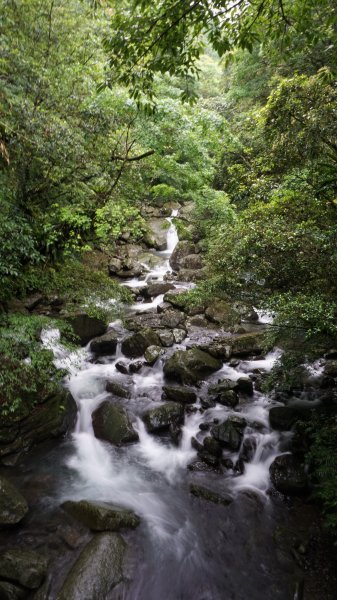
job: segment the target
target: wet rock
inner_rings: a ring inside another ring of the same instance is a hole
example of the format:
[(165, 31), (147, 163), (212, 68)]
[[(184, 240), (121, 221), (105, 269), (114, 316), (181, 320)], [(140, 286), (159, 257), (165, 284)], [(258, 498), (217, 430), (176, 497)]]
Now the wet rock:
[(26, 500), (11, 482), (5, 478), (0, 476), (0, 526), (7, 525), (13, 525), (20, 522), (28, 512), (28, 506)]
[(35, 551), (16, 549), (10, 549), (0, 555), (0, 577), (30, 589), (37, 589), (43, 581), (46, 575), (48, 563), (48, 559)]
[(222, 456), (222, 448), (220, 444), (217, 440), (210, 436), (209, 436), (204, 439), (203, 446), (206, 451), (212, 455), (218, 457), (218, 458)]
[(241, 334), (236, 336), (232, 338), (231, 342), (232, 356), (246, 356), (252, 354), (263, 354), (265, 340), (266, 334), (262, 330), (261, 332), (256, 332)]
[(176, 246), (171, 255), (169, 261), (170, 265), (173, 270), (178, 271), (182, 267), (182, 263), (183, 259), (189, 255), (196, 254), (198, 253), (198, 249), (195, 244), (189, 241), (179, 241)]
[(160, 295), (165, 294), (170, 290), (175, 289), (175, 288), (174, 284), (167, 282), (160, 282), (156, 283), (153, 283), (149, 285), (143, 289), (143, 295), (148, 298), (152, 298)]
[(292, 428), (298, 420), (306, 420), (310, 419), (313, 408), (305, 406), (301, 407), (299, 406), (295, 407), (287, 406), (278, 406), (276, 407), (272, 407), (269, 412), (269, 419), (270, 425), (273, 429), (281, 431), (287, 431), (292, 429)]
[(332, 378), (337, 378), (337, 360), (329, 360), (326, 364), (324, 368), (324, 375), (325, 375)]
[(217, 401), (218, 402), (223, 405), (231, 408), (235, 408), (239, 402), (239, 398), (237, 392), (233, 390), (230, 390), (223, 392), (218, 396)]
[(202, 451), (203, 449), (203, 445), (202, 443), (198, 441), (196, 437), (192, 437), (191, 440), (191, 444), (192, 448), (198, 451)]
[(216, 404), (214, 400), (213, 399), (208, 397), (209, 398), (202, 398), (201, 401), (201, 405), (204, 410), (208, 410), (210, 408), (214, 408)]
[(285, 495), (298, 495), (307, 491), (308, 485), (308, 480), (302, 465), (292, 454), (284, 454), (286, 455), (277, 456), (271, 465), (269, 470), (272, 483), (279, 492)]
[(202, 351), (197, 348), (191, 348), (185, 351), (178, 351), (173, 354), (164, 365), (164, 374), (169, 378), (173, 378), (185, 383), (191, 383), (193, 384), (215, 371), (221, 368), (221, 362), (205, 352)]
[(169, 426), (169, 432), (172, 442), (177, 446), (178, 446), (182, 438), (182, 432), (181, 425), (177, 423), (174, 423)]
[[(30, 449), (33, 445), (50, 438), (58, 437), (65, 434), (68, 431), (73, 428), (76, 420), (77, 408), (76, 404), (70, 393), (60, 386), (54, 393), (47, 397), (42, 395), (39, 399), (35, 407), (27, 414), (26, 412), (22, 415), (11, 414), (7, 416), (5, 424), (0, 418), (0, 462), (6, 466), (10, 466), (14, 465), (22, 453)], [(9, 436), (5, 433), (10, 429), (14, 435)]]
[(206, 317), (211, 321), (221, 325), (225, 327), (231, 327), (236, 323), (240, 322), (241, 318), (239, 313), (233, 309), (231, 305), (223, 300), (215, 299), (212, 303), (207, 306), (205, 313)]
[(244, 394), (249, 396), (253, 396), (254, 392), (253, 384), (252, 380), (248, 377), (240, 377), (237, 381), (238, 391)]
[(174, 342), (178, 344), (182, 343), (182, 342), (186, 337), (186, 331), (182, 329), (176, 328), (173, 329)]
[(130, 362), (129, 369), (130, 373), (135, 373), (139, 372), (142, 368), (144, 364), (142, 361), (135, 361), (131, 363)]
[(108, 381), (106, 384), (106, 391), (116, 396), (123, 398), (129, 398), (130, 396), (130, 390), (117, 382), (113, 381)]
[(184, 325), (185, 319), (185, 315), (181, 312), (176, 310), (172, 310), (170, 311), (166, 311), (163, 315), (161, 321), (161, 326), (165, 328), (166, 327), (170, 329), (175, 329), (179, 327), (180, 326)]
[(188, 469), (191, 471), (198, 472), (219, 472), (218, 468), (205, 463), (201, 460), (196, 460), (194, 461), (188, 465)]
[(203, 448), (204, 449), (199, 450), (198, 453), (198, 457), (204, 462), (208, 465), (214, 467), (214, 468), (218, 468), (219, 464), (219, 458), (208, 452)]
[(62, 504), (62, 508), (69, 514), (85, 525), (85, 526), (94, 531), (117, 531), (123, 528), (136, 528), (140, 523), (140, 518), (131, 510), (118, 506), (114, 506), (104, 503), (82, 500), (77, 502), (73, 501), (67, 501)]
[(157, 360), (163, 353), (164, 352), (162, 347), (154, 345), (150, 345), (145, 351), (144, 356), (146, 361), (149, 365), (153, 365)]
[(126, 546), (122, 538), (117, 533), (103, 533), (95, 536), (84, 549), (71, 569), (63, 585), (55, 600), (102, 600), (106, 598), (111, 589), (117, 585), (123, 578), (123, 562)]
[(241, 452), (240, 453), (239, 460), (241, 460), (245, 462), (250, 462), (254, 457), (256, 449), (256, 439), (252, 436), (245, 438), (242, 444)]
[(182, 405), (176, 402), (168, 402), (164, 404), (155, 408), (148, 410), (143, 416), (143, 420), (145, 424), (147, 429), (150, 433), (155, 432), (166, 429), (170, 428), (170, 425), (183, 422), (184, 414), (184, 410)]
[(4, 581), (0, 581), (0, 600), (21, 600), (27, 597), (29, 592), (28, 590), (9, 582)]
[(90, 349), (93, 353), (101, 355), (107, 355), (114, 354), (116, 350), (118, 341), (118, 335), (116, 331), (111, 330), (106, 333), (92, 340), (90, 344)]
[(143, 355), (146, 349), (150, 346), (160, 346), (160, 341), (158, 336), (151, 328), (146, 328), (136, 333), (132, 334), (123, 340), (121, 348), (124, 355), (131, 358), (135, 358)]
[(128, 374), (128, 367), (127, 363), (121, 360), (115, 363), (116, 370), (123, 374)]
[(168, 302), (161, 302), (157, 307), (157, 311), (160, 315), (161, 314), (168, 311), (168, 310), (172, 310), (172, 304), (171, 304)]
[(148, 231), (144, 237), (144, 242), (148, 247), (153, 248), (161, 251), (167, 249), (167, 221), (164, 219), (156, 218), (147, 219), (147, 225)]
[(94, 432), (96, 437), (107, 441), (113, 444), (118, 445), (133, 442), (138, 440), (138, 435), (134, 429), (130, 421), (127, 413), (125, 409), (114, 405), (110, 401), (105, 401), (92, 413), (92, 420)]
[(249, 321), (254, 321), (254, 322), (258, 321), (259, 317), (253, 306), (245, 304), (246, 303), (240, 302), (235, 302), (232, 306), (235, 311), (239, 313), (242, 319)]
[(208, 423), (200, 423), (199, 425), (199, 429), (202, 431), (208, 431), (210, 428), (210, 424)]
[(74, 332), (79, 338), (82, 346), (86, 345), (91, 340), (102, 335), (106, 332), (107, 327), (105, 322), (98, 318), (89, 316), (87, 313), (83, 312), (73, 316), (67, 316), (63, 317), (70, 323)]
[(164, 295), (164, 302), (170, 304), (170, 305), (172, 309), (172, 306), (181, 310), (184, 310), (186, 306), (187, 301), (186, 300), (185, 295), (188, 290), (183, 288), (177, 288), (175, 289), (170, 291)]
[(197, 398), (196, 393), (191, 389), (185, 387), (177, 386), (163, 386), (163, 390), (165, 397), (171, 400), (185, 404), (192, 403), (196, 402)]
[(196, 485), (194, 484), (190, 484), (190, 493), (199, 498), (212, 502), (216, 504), (221, 504), (227, 506), (232, 503), (233, 499), (232, 497), (226, 494), (219, 494), (203, 486)]
[(230, 470), (234, 469), (233, 461), (229, 458), (228, 457), (224, 457), (221, 461), (221, 463), (226, 469)]
[(186, 326), (189, 328), (195, 327), (204, 328), (212, 328), (215, 326), (212, 324), (210, 324), (208, 320), (201, 314), (197, 314), (188, 318), (186, 322)]
[(233, 451), (237, 451), (240, 448), (244, 430), (247, 424), (245, 419), (241, 417), (232, 416), (225, 421), (218, 425), (212, 426), (211, 432), (214, 438), (221, 443), (224, 447), (228, 448)]
[(162, 346), (167, 347), (171, 347), (174, 343), (175, 342), (173, 332), (169, 330), (158, 331), (158, 335), (160, 339)]

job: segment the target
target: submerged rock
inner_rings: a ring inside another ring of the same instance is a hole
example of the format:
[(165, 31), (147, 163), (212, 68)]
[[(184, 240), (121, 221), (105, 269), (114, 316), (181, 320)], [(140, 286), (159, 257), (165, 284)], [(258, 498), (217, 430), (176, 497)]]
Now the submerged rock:
[(308, 487), (308, 480), (302, 465), (292, 454), (286, 454), (284, 455), (277, 456), (271, 465), (269, 470), (272, 483), (279, 492), (285, 495), (296, 495), (304, 493)]
[(130, 393), (127, 387), (125, 387), (117, 382), (113, 381), (108, 381), (106, 384), (106, 391), (116, 396), (124, 398), (128, 398), (130, 397)]
[(12, 483), (3, 477), (0, 477), (0, 526), (5, 525), (13, 525), (20, 522), (28, 512), (28, 505), (25, 499)]
[(191, 348), (185, 351), (179, 350), (173, 354), (165, 364), (164, 367), (164, 374), (169, 378), (177, 379), (183, 383), (191, 383), (193, 384), (215, 371), (221, 368), (222, 362), (205, 352), (197, 348)]
[(116, 331), (112, 330), (101, 336), (95, 338), (91, 341), (90, 345), (90, 349), (93, 353), (101, 355), (105, 355), (114, 354), (116, 350), (118, 341), (118, 335)]
[(226, 494), (219, 494), (203, 486), (196, 485), (192, 483), (189, 488), (190, 489), (190, 493), (199, 498), (201, 498), (216, 504), (221, 504), (227, 506), (232, 503), (233, 499), (232, 497)]
[(123, 528), (136, 528), (140, 523), (140, 518), (131, 510), (118, 506), (114, 506), (104, 503), (82, 500), (80, 501), (67, 501), (62, 504), (62, 508), (69, 514), (81, 522), (89, 528), (95, 531), (117, 531)]
[(131, 358), (135, 358), (143, 355), (146, 350), (149, 346), (160, 346), (160, 341), (158, 335), (150, 328), (146, 328), (132, 334), (123, 340), (121, 348), (124, 355)]
[(138, 440), (138, 435), (134, 429), (130, 421), (127, 413), (125, 409), (114, 405), (110, 401), (105, 401), (92, 413), (92, 421), (94, 432), (96, 437), (107, 441), (113, 444), (118, 445), (133, 442)]
[(176, 402), (180, 402), (184, 404), (196, 402), (197, 396), (194, 390), (185, 387), (179, 386), (163, 386), (163, 390), (165, 397), (171, 400)]
[(55, 600), (104, 600), (112, 588), (118, 584), (123, 578), (123, 561), (126, 545), (122, 538), (117, 533), (103, 533), (95, 536), (83, 550), (68, 574), (64, 583)]
[(0, 555), (0, 577), (18, 584), (30, 589), (37, 589), (43, 581), (46, 575), (48, 563), (48, 559), (35, 551), (16, 549), (10, 549)]
[(167, 402), (167, 403), (152, 409), (146, 412), (143, 416), (143, 420), (149, 432), (154, 432), (169, 428), (170, 425), (182, 423), (184, 415), (184, 410), (182, 405), (176, 402)]

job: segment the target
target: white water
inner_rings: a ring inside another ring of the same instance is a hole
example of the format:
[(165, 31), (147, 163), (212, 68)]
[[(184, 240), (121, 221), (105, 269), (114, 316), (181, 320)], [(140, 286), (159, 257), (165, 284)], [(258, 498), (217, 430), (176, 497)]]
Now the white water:
[[(256, 449), (250, 462), (245, 463), (244, 474), (228, 471), (221, 475), (194, 474), (201, 485), (207, 484), (208, 476), (212, 485), (220, 485), (220, 490), (238, 498), (244, 490), (253, 490), (267, 503), (268, 497), (270, 463), (279, 452), (280, 433), (270, 430), (268, 417), (271, 401), (264, 395), (256, 392), (252, 398), (244, 398), (235, 411), (219, 404), (205, 411), (200, 411), (200, 402), (196, 403), (196, 412), (186, 413), (180, 444), (176, 445), (166, 437), (155, 436), (148, 433), (141, 418), (142, 412), (162, 403), (161, 397), (164, 380), (162, 361), (158, 360), (153, 367), (145, 366), (137, 373), (125, 376), (116, 371), (115, 363), (122, 357), (119, 343), (114, 359), (104, 357), (101, 364), (93, 364), (89, 347), (76, 352), (69, 352), (62, 347), (57, 330), (43, 331), (43, 343), (54, 351), (56, 366), (68, 369), (69, 375), (66, 384), (78, 405), (78, 417), (75, 431), (72, 436), (73, 446), (71, 455), (67, 460), (66, 465), (71, 474), (71, 485), (67, 484), (62, 491), (60, 500), (71, 499), (87, 499), (105, 501), (131, 508), (141, 516), (146, 528), (155, 563), (159, 556), (163, 565), (172, 556), (188, 565), (192, 572), (206, 569), (199, 545), (198, 532), (190, 519), (184, 482), (188, 476), (187, 465), (196, 458), (196, 453), (191, 444), (191, 438), (196, 437), (200, 442), (210, 433), (199, 430), (200, 423), (212, 423), (213, 419), (223, 420), (233, 414), (245, 417), (248, 423), (243, 439), (254, 437)], [(139, 436), (139, 441), (133, 445), (117, 448), (94, 437), (91, 414), (109, 395), (104, 389), (108, 378), (127, 385), (132, 392), (130, 399), (119, 399), (119, 403), (127, 409), (129, 416)], [(281, 351), (275, 350), (262, 359), (242, 361), (235, 369), (226, 363), (214, 376), (214, 381), (226, 378), (236, 380), (257, 370), (269, 372), (279, 357)], [(172, 222), (172, 215), (167, 233), (168, 249), (156, 255), (161, 255), (164, 262), (148, 273), (145, 281), (163, 280), (166, 273), (170, 272), (169, 258), (178, 240), (176, 229)], [(134, 305), (133, 309), (140, 311), (152, 310), (164, 299), (159, 295), (153, 302)], [(155, 591), (134, 593), (130, 598), (155, 599), (161, 597)], [(131, 287), (139, 287), (146, 284), (136, 279), (124, 282)], [(224, 454), (235, 463), (239, 457), (240, 452), (234, 453), (229, 451)], [(119, 323), (111, 324), (122, 336), (124, 332)]]

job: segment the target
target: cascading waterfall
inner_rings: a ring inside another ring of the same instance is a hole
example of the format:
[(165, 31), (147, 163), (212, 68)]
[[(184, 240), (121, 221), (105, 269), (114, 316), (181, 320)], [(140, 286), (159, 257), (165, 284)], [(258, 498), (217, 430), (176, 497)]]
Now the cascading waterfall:
[[(240, 403), (240, 414), (248, 423), (243, 439), (253, 439), (253, 456), (245, 466), (243, 473), (229, 469), (223, 477), (210, 472), (200, 473), (201, 485), (220, 485), (220, 491), (229, 493), (235, 499), (233, 503), (233, 524), (226, 523), (228, 542), (222, 550), (227, 556), (215, 556), (209, 545), (212, 535), (220, 546), (225, 542), (221, 537), (220, 508), (214, 505), (215, 518), (209, 516), (210, 524), (197, 507), (191, 507), (186, 481), (191, 476), (186, 467), (197, 456), (190, 440), (198, 435), (201, 441), (207, 434), (200, 430), (199, 425), (239, 414), (235, 410), (219, 404), (205, 410), (200, 410), (200, 400), (196, 404), (196, 411), (186, 412), (181, 438), (178, 446), (168, 439), (148, 434), (141, 417), (142, 411), (162, 403), (161, 396), (164, 379), (162, 362), (160, 358), (153, 367), (144, 365), (140, 371), (129, 376), (130, 398), (121, 400), (131, 416), (140, 440), (135, 444), (118, 448), (95, 438), (91, 418), (92, 413), (109, 395), (105, 389), (106, 381), (113, 379), (118, 382), (122, 376), (115, 367), (122, 354), (119, 342), (115, 356), (104, 358), (95, 365), (89, 347), (76, 353), (69, 353), (62, 348), (56, 331), (44, 332), (43, 340), (46, 346), (53, 348), (58, 366), (67, 366), (70, 372), (67, 385), (77, 404), (78, 414), (71, 454), (65, 461), (71, 476), (61, 492), (61, 500), (87, 499), (109, 502), (131, 508), (141, 516), (143, 524), (141, 545), (144, 553), (144, 562), (138, 566), (137, 576), (130, 585), (110, 597), (151, 600), (175, 600), (179, 598), (216, 599), (224, 598), (223, 590), (229, 589), (228, 598), (247, 598), (247, 592), (253, 600), (260, 599), (258, 584), (255, 591), (243, 584), (243, 595), (234, 595), (235, 586), (229, 575), (224, 575), (218, 568), (223, 559), (234, 560), (237, 569), (245, 569), (245, 555), (233, 558), (231, 547), (233, 543), (235, 511), (240, 509), (246, 492), (255, 492), (264, 504), (268, 503), (269, 466), (279, 451), (280, 435), (269, 427), (268, 414), (271, 404), (270, 399), (261, 393), (255, 391), (254, 396)], [(207, 380), (213, 384), (223, 377), (235, 380), (256, 370), (269, 371), (279, 356), (277, 349), (261, 360), (241, 361), (235, 368), (227, 364)], [(166, 274), (171, 273), (169, 258), (178, 240), (177, 232), (172, 220), (177, 215), (176, 210), (168, 220), (170, 225), (167, 231), (167, 250), (155, 254), (162, 258), (162, 263), (148, 273), (145, 282), (134, 278), (125, 283), (131, 287), (139, 287), (150, 280), (163, 281)], [(132, 310), (143, 311), (154, 309), (164, 298), (159, 295), (153, 302), (133, 305)], [(239, 451), (227, 453), (234, 466), (239, 457)], [(275, 592), (273, 598), (286, 600), (282, 587)], [(245, 537), (240, 528), (237, 534), (240, 545)], [(125, 333), (121, 324), (115, 323), (122, 337)], [(264, 560), (269, 561), (268, 550)], [(183, 344), (189, 344), (187, 337)], [(266, 538), (271, 533), (266, 530)]]

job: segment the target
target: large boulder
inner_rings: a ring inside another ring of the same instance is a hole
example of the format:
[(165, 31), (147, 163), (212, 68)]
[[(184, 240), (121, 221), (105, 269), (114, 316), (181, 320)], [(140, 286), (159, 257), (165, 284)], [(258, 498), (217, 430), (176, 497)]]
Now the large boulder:
[(94, 531), (117, 531), (123, 528), (136, 528), (140, 523), (140, 518), (131, 510), (117, 506), (112, 506), (105, 503), (82, 500), (80, 501), (67, 501), (62, 504), (62, 508), (69, 514), (81, 522), (87, 527)]
[(219, 324), (225, 327), (232, 327), (235, 323), (239, 323), (241, 319), (240, 313), (233, 309), (233, 308), (230, 304), (223, 300), (215, 299), (210, 303), (206, 309), (205, 313), (207, 318), (212, 322)]
[(13, 525), (19, 523), (24, 517), (28, 511), (28, 506), (25, 499), (12, 483), (5, 478), (0, 476), (0, 526), (7, 525)]
[(47, 397), (41, 397), (40, 401), (27, 413), (25, 412), (21, 415), (12, 414), (0, 419), (0, 462), (7, 466), (14, 465), (22, 452), (27, 451), (35, 444), (50, 438), (58, 437), (66, 433), (73, 428), (76, 420), (77, 408), (76, 404), (70, 393), (60, 386), (54, 393)]
[(55, 600), (104, 600), (112, 588), (116, 586), (123, 578), (123, 560), (126, 547), (125, 543), (121, 537), (116, 533), (102, 533), (95, 536), (83, 550), (69, 572), (63, 585)]
[(245, 419), (241, 417), (237, 416), (232, 416), (220, 424), (219, 425), (215, 425), (211, 428), (211, 432), (213, 436), (220, 444), (229, 449), (233, 451), (239, 450), (243, 438), (244, 430), (247, 424)]
[(273, 429), (281, 431), (287, 431), (292, 429), (292, 428), (298, 420), (307, 420), (310, 418), (313, 409), (311, 407), (303, 406), (297, 406), (293, 407), (289, 406), (277, 406), (271, 408), (269, 412), (269, 419), (270, 425)]
[(189, 255), (195, 254), (199, 253), (196, 245), (189, 241), (179, 241), (173, 251), (169, 260), (170, 265), (173, 270), (178, 271), (182, 267), (182, 263), (183, 259)]
[(95, 317), (89, 316), (86, 312), (82, 312), (75, 315), (71, 315), (63, 317), (70, 323), (74, 332), (79, 338), (82, 346), (86, 345), (91, 340), (96, 337), (103, 335), (106, 331), (107, 327), (106, 323), (102, 320)]
[(147, 220), (148, 233), (145, 234), (144, 239), (145, 244), (151, 248), (155, 248), (157, 250), (165, 250), (167, 247), (167, 232), (168, 224), (165, 219), (157, 218), (152, 218)]
[(134, 442), (138, 440), (138, 435), (134, 429), (130, 421), (126, 410), (120, 407), (115, 405), (108, 401), (104, 401), (92, 414), (92, 421), (94, 432), (96, 437), (107, 441), (113, 444), (118, 445)]
[(159, 282), (155, 283), (152, 283), (147, 286), (142, 290), (142, 294), (147, 298), (152, 298), (160, 295), (165, 294), (170, 290), (175, 289), (175, 288), (174, 284), (167, 282)]
[(270, 474), (271, 480), (275, 488), (281, 493), (285, 495), (300, 495), (307, 491), (308, 485), (308, 480), (302, 465), (292, 454), (284, 454), (276, 457), (270, 467)]
[(164, 365), (164, 373), (166, 377), (180, 381), (182, 383), (190, 383), (194, 384), (208, 375), (221, 368), (222, 362), (217, 359), (197, 348), (191, 348), (185, 351), (179, 350), (172, 355)]
[(168, 429), (172, 425), (182, 423), (184, 415), (184, 410), (182, 405), (176, 402), (168, 402), (148, 411), (142, 416), (147, 429), (150, 433)]
[(163, 390), (165, 397), (172, 401), (179, 402), (183, 404), (195, 403), (197, 399), (197, 396), (194, 390), (185, 387), (179, 386), (163, 386)]
[(107, 381), (106, 386), (106, 391), (114, 395), (115, 396), (123, 398), (129, 398), (130, 396), (130, 392), (128, 388), (115, 381), (109, 380), (111, 381)]
[(44, 556), (34, 551), (17, 549), (8, 550), (0, 555), (0, 577), (33, 590), (38, 588), (43, 581), (46, 575), (48, 563), (48, 559)]
[(157, 334), (150, 328), (146, 328), (132, 334), (125, 338), (122, 342), (121, 348), (124, 355), (130, 358), (135, 358), (143, 355), (146, 349), (150, 346), (160, 346), (160, 340)]
[(118, 335), (116, 331), (111, 330), (103, 335), (93, 339), (90, 344), (90, 349), (93, 353), (101, 355), (107, 355), (114, 354), (116, 350), (118, 341)]
[(231, 340), (231, 347), (232, 355), (242, 357), (252, 354), (262, 354), (264, 350), (266, 335), (264, 331), (254, 332), (241, 334), (234, 336)]

